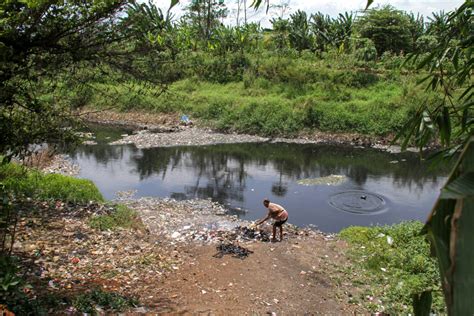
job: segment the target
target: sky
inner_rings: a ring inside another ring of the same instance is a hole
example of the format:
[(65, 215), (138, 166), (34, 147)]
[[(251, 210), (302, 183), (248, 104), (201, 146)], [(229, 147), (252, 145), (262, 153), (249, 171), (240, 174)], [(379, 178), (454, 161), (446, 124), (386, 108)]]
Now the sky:
[[(366, 0), (274, 0), (270, 0), (270, 4), (277, 5), (282, 3), (289, 2), (290, 11), (286, 12), (286, 17), (290, 14), (298, 10), (306, 11), (308, 14), (320, 11), (325, 14), (335, 17), (340, 13), (348, 11), (359, 11), (364, 9), (367, 2)], [(408, 12), (419, 13), (425, 16), (431, 16), (432, 12), (446, 11), (450, 11), (460, 6), (465, 1), (459, 0), (421, 0), (417, 1), (413, 0), (379, 0), (372, 3), (371, 7), (374, 8), (380, 5), (389, 4), (398, 9), (403, 10)], [(263, 27), (270, 27), (269, 19), (278, 16), (277, 10), (270, 10), (266, 15), (264, 7), (258, 12), (251, 8), (247, 10), (248, 20), (252, 22), (260, 22)], [(224, 20), (224, 24), (229, 25), (236, 25), (236, 16), (237, 0), (223, 0), (230, 12), (229, 16)], [(180, 4), (172, 9), (172, 12), (177, 18), (183, 14), (183, 8), (190, 3), (190, 0), (180, 0)], [(169, 5), (170, 1), (166, 0), (154, 0), (157, 5), (166, 11)], [(247, 0), (248, 5), (252, 3), (252, 0)]]

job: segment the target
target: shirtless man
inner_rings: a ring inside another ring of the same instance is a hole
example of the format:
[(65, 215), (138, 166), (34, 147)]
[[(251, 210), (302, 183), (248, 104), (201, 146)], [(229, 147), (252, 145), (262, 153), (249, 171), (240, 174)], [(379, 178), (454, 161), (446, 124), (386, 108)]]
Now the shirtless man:
[(271, 218), (275, 220), (273, 227), (273, 236), (272, 241), (276, 241), (275, 234), (276, 236), (276, 228), (279, 227), (280, 229), (280, 241), (284, 240), (283, 239), (283, 230), (282, 225), (287, 221), (288, 217), (288, 212), (280, 205), (275, 203), (271, 203), (267, 198), (263, 202), (264, 206), (268, 209), (268, 213), (266, 217), (256, 222), (256, 225), (259, 225)]

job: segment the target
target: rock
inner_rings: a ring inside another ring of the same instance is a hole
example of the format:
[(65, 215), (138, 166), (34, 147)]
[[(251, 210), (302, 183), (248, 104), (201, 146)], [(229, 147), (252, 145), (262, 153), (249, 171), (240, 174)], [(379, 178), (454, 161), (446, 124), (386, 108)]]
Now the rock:
[(132, 310), (133, 313), (144, 314), (148, 312), (148, 311), (145, 307), (141, 306), (142, 307), (138, 307)]

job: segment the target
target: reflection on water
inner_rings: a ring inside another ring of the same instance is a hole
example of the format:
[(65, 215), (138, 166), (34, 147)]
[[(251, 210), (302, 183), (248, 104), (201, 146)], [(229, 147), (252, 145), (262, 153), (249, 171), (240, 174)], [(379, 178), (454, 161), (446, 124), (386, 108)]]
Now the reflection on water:
[[(430, 171), (427, 164), (419, 161), (416, 155), (406, 153), (396, 155), (378, 151), (325, 145), (269, 144), (238, 144), (192, 147), (157, 148), (141, 150), (131, 146), (112, 146), (101, 144), (94, 146), (85, 146), (77, 149), (71, 156), (82, 167), (80, 176), (94, 181), (107, 199), (113, 199), (115, 191), (137, 189), (137, 196), (148, 196), (171, 197), (178, 199), (211, 198), (234, 209), (239, 217), (252, 220), (263, 217), (266, 212), (261, 202), (265, 196), (289, 209), (291, 223), (298, 225), (313, 224), (323, 231), (335, 232), (350, 225), (388, 224), (410, 219), (424, 220), (434, 202), (447, 174), (445, 170)], [(385, 212), (370, 215), (345, 212), (329, 204), (330, 198), (340, 193), (355, 190), (362, 191), (379, 196), (384, 200)], [(330, 175), (344, 175), (349, 179), (340, 185), (319, 185), (311, 186), (299, 185), (296, 181), (307, 178), (325, 177)]]

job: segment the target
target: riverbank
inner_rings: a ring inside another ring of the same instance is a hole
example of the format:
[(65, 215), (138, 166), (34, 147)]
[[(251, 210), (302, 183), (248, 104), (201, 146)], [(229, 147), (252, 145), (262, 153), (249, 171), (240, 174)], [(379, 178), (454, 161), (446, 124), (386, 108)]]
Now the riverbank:
[[(34, 216), (24, 216), (20, 218), (14, 252), (21, 260), (28, 283), (34, 286), (26, 291), (30, 298), (49, 298), (49, 313), (76, 313), (86, 306), (93, 306), (95, 312), (104, 313), (103, 308), (90, 302), (77, 303), (77, 295), (91, 291), (110, 292), (136, 301), (135, 305), (126, 310), (135, 314), (163, 312), (172, 313), (249, 314), (303, 314), (308, 312), (353, 314), (366, 312), (361, 302), (351, 303), (352, 297), (359, 296), (360, 290), (345, 280), (344, 269), (350, 264), (344, 254), (347, 248), (346, 243), (333, 236), (289, 226), (282, 242), (272, 243), (261, 237), (271, 233), (271, 226), (265, 225), (261, 231), (252, 233), (241, 228), (245, 223), (224, 214), (221, 207), (207, 200), (179, 201), (168, 199), (132, 199), (123, 196), (119, 201), (139, 214), (146, 226), (136, 229), (117, 229), (101, 231), (90, 227), (90, 219), (110, 212), (111, 208), (98, 204), (32, 203), (31, 207), (40, 211)], [(248, 257), (234, 258), (232, 254), (219, 256), (218, 246), (233, 244), (249, 252)]]
[[(93, 202), (72, 203), (56, 199), (41, 202), (33, 198), (18, 205), (19, 217), (13, 254), (19, 260), (20, 272), (25, 278), (21, 290), (25, 298), (34, 304), (25, 306), (51, 314), (103, 313), (117, 308), (135, 314), (157, 313), (265, 314), (303, 314), (308, 312), (353, 314), (367, 312), (362, 300), (353, 301), (353, 297), (364, 299), (361, 289), (351, 283), (345, 274), (351, 263), (344, 254), (348, 245), (333, 235), (296, 227), (289, 224), (285, 225), (284, 241), (275, 243), (270, 242), (272, 226), (265, 223), (259, 231), (249, 227), (250, 223), (228, 214), (225, 208), (209, 200), (197, 200), (177, 201), (172, 199), (134, 198), (133, 192), (117, 192), (117, 199), (104, 204)], [(108, 224), (108, 220), (99, 218), (114, 215), (122, 205), (138, 215), (139, 221), (128, 228), (100, 226), (96, 223)], [(50, 172), (61, 172), (65, 169), (56, 163), (57, 159), (51, 159), (52, 165), (43, 167)], [(135, 302), (130, 306), (110, 303), (113, 297), (122, 302)]]
[[(105, 204), (85, 202), (71, 203), (51, 196), (44, 203), (33, 199), (31, 204), (20, 208), (31, 210), (19, 220), (17, 241), (14, 245), (14, 255), (21, 258), (22, 272), (33, 287), (23, 289), (28, 297), (44, 303), (50, 312), (60, 314), (121, 309), (137, 314), (155, 313), (268, 314), (303, 314), (309, 312), (348, 314), (386, 311), (410, 312), (411, 284), (433, 287), (433, 268), (421, 274), (418, 268), (421, 259), (430, 261), (428, 244), (418, 234), (420, 227), (401, 224), (397, 228), (382, 227), (349, 229), (345, 235), (349, 243), (337, 236), (286, 224), (283, 242), (269, 243), (272, 225), (265, 225), (258, 231), (251, 228), (250, 223), (229, 215), (222, 206), (209, 200), (176, 201), (172, 199), (134, 198), (133, 192), (119, 192), (116, 199)], [(139, 217), (139, 225), (129, 225), (125, 228), (110, 227), (110, 220), (121, 219), (117, 212), (125, 207)], [(128, 306), (99, 303), (112, 295), (132, 304)], [(401, 272), (408, 282), (401, 288), (397, 281)], [(436, 293), (438, 310), (442, 310), (440, 303), (440, 293)], [(413, 240), (412, 245), (406, 249), (406, 240)], [(50, 193), (56, 195), (67, 186)], [(112, 216), (107, 219), (99, 219), (104, 216)]]
[[(192, 126), (181, 125), (178, 114), (169, 114), (165, 115), (136, 112), (95, 111), (82, 113), (84, 120), (88, 122), (133, 129), (135, 132), (111, 143), (115, 145), (126, 144), (134, 144), (139, 148), (164, 147), (186, 145), (207, 145), (227, 143), (262, 142), (278, 143), (319, 144), (333, 144), (355, 146), (380, 149), (395, 153), (400, 152), (400, 146), (391, 145), (391, 137), (382, 137), (362, 135), (355, 133), (329, 133), (317, 131), (303, 131), (291, 138), (279, 137), (274, 138), (235, 133), (221, 133), (204, 125), (199, 121), (194, 121)], [(407, 149), (411, 151), (416, 151), (415, 147)]]

